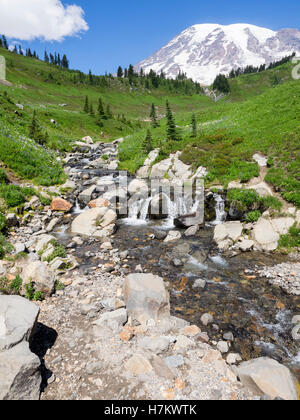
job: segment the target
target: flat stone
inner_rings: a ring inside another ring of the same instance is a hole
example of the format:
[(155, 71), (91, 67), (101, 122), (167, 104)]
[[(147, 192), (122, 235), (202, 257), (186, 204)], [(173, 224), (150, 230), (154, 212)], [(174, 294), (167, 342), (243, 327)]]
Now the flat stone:
[(151, 364), (153, 368), (156, 375), (162, 378), (169, 380), (173, 380), (175, 376), (174, 374), (167, 364), (163, 359), (158, 356), (153, 356), (151, 360)]
[(65, 200), (61, 198), (54, 198), (51, 203), (51, 211), (60, 211), (67, 212), (71, 210), (72, 206), (72, 204)]

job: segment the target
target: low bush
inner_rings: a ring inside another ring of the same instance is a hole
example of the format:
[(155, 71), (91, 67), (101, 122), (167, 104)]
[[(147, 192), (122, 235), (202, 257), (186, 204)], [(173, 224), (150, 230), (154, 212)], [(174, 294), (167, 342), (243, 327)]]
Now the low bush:
[(280, 236), (279, 245), (280, 248), (284, 248), (290, 251), (291, 250), (295, 248), (300, 248), (300, 228), (299, 226), (298, 228), (296, 224), (295, 225), (291, 227), (288, 234)]

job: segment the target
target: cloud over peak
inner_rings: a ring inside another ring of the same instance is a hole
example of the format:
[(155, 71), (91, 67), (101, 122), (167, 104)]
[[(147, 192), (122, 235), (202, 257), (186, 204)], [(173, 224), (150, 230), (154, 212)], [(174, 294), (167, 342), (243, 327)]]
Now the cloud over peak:
[(65, 6), (60, 0), (0, 0), (0, 33), (4, 33), (7, 37), (22, 40), (28, 40), (39, 39), (47, 41), (63, 41), (65, 37), (74, 36), (89, 29), (88, 25), (84, 18), (84, 12), (82, 8), (74, 4)]

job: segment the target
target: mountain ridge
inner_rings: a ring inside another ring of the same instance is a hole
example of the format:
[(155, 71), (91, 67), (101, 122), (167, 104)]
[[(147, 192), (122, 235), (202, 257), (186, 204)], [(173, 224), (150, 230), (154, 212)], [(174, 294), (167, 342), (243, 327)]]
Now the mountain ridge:
[(147, 73), (152, 69), (157, 72), (163, 71), (167, 77), (174, 78), (181, 72), (186, 73), (188, 77), (205, 85), (210, 85), (218, 73), (228, 74), (231, 70), (239, 67), (267, 65), (295, 52), (300, 55), (300, 31), (292, 28), (281, 29), (277, 31), (249, 24), (234, 24), (230, 25), (208, 24), (197, 24), (186, 29), (155, 53), (139, 63), (135, 67), (138, 72), (142, 68)]

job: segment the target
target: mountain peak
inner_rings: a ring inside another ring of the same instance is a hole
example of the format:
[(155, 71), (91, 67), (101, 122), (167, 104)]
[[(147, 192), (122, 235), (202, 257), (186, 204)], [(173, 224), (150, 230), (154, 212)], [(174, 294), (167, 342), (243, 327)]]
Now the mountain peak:
[(182, 32), (156, 53), (136, 65), (137, 70), (143, 69), (148, 72), (152, 69), (157, 72), (163, 71), (168, 77), (175, 78), (179, 72), (184, 72), (189, 77), (205, 85), (210, 85), (218, 73), (228, 74), (233, 69), (250, 65), (257, 66), (264, 64), (269, 64), (295, 52), (300, 54), (300, 31), (296, 29), (283, 29), (276, 31), (246, 23), (239, 23), (228, 25), (221, 25), (214, 23), (206, 23), (193, 25)]

